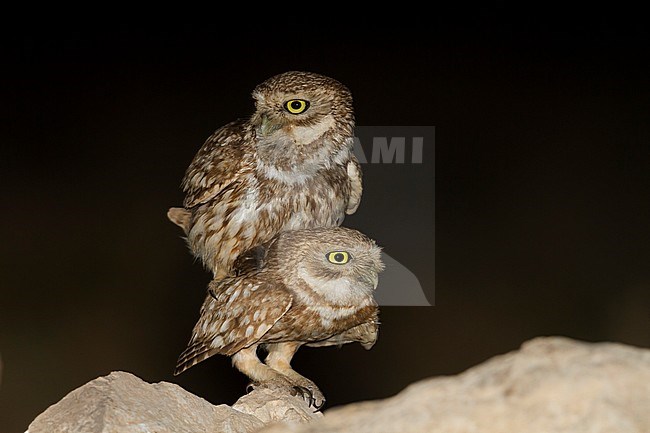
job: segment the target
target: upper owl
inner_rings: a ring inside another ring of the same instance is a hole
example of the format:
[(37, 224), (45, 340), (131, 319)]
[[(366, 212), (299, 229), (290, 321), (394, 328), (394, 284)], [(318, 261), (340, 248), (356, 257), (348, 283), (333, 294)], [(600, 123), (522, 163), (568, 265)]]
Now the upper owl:
[(333, 79), (319, 74), (294, 71), (276, 75), (254, 88), (255, 111), (250, 118), (229, 123), (216, 131), (202, 146), (187, 169), (182, 184), (185, 195), (184, 208), (171, 208), (167, 216), (185, 231), (190, 249), (216, 277), (227, 275), (239, 253), (267, 241), (281, 231), (340, 225), (345, 214), (354, 213), (359, 205), (362, 189), (360, 165), (352, 153), (354, 121), (351, 93), (345, 86)]

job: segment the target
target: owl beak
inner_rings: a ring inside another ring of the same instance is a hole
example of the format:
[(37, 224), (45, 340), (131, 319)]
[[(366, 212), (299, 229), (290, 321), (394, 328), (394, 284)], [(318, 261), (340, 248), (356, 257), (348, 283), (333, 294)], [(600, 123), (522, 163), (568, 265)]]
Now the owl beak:
[(269, 135), (277, 130), (282, 126), (273, 121), (269, 116), (265, 114), (260, 114), (260, 120), (259, 125), (257, 129), (257, 134), (264, 136)]
[(379, 279), (378, 274), (374, 273), (372, 274), (373, 290), (377, 290), (376, 289), (378, 285)]
[(368, 274), (365, 274), (359, 278), (361, 282), (365, 285), (372, 287), (372, 290), (376, 290), (378, 283), (379, 278), (377, 273), (373, 272), (372, 272)]

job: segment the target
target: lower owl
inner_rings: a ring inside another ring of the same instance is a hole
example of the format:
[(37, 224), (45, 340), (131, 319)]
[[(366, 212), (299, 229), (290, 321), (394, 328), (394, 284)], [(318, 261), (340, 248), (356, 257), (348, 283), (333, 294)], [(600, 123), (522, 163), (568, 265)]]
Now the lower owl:
[[(314, 382), (304, 377), (292, 369), (290, 361), (301, 345), (318, 347), (358, 342), (369, 350), (377, 340), (379, 308), (372, 294), (378, 285), (378, 276), (384, 266), (381, 260), (381, 250), (370, 238), (355, 230), (339, 227), (330, 227), (282, 232), (270, 241), (239, 256), (232, 274), (224, 279), (212, 281), (187, 348), (180, 356), (175, 371), (176, 375), (215, 354), (230, 356), (235, 367), (251, 379), (251, 386), (289, 387), (295, 395), (297, 391), (317, 410), (324, 404), (325, 398)], [(263, 363), (256, 352), (259, 346), (268, 352)]]

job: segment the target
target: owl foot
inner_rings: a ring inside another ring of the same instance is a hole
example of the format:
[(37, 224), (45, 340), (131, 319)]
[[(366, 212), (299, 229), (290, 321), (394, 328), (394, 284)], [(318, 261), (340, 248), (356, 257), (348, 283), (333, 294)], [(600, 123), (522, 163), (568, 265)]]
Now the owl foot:
[(248, 394), (257, 389), (267, 389), (289, 394), (296, 397), (300, 397), (305, 400), (309, 406), (314, 408), (315, 412), (320, 410), (326, 401), (322, 393), (315, 385), (309, 386), (294, 385), (287, 379), (283, 377), (282, 379), (267, 381), (259, 383), (255, 382), (250, 382), (246, 387), (246, 393)]
[(304, 398), (311, 408), (312, 406), (317, 412), (325, 405), (326, 400), (323, 394), (314, 382), (296, 373), (294, 376), (289, 378), (295, 383), (294, 389), (300, 390)]
[(318, 412), (325, 404), (325, 399), (322, 393), (317, 388), (315, 392), (307, 388), (300, 386), (293, 386), (294, 393), (291, 394), (295, 396), (300, 396), (307, 402), (309, 406), (315, 408), (314, 412)]
[(318, 412), (324, 405), (326, 400), (323, 394), (315, 383), (311, 380), (299, 374), (291, 369), (286, 369), (281, 371), (294, 385), (297, 388), (308, 391), (309, 399), (305, 398), (311, 407), (314, 407)]

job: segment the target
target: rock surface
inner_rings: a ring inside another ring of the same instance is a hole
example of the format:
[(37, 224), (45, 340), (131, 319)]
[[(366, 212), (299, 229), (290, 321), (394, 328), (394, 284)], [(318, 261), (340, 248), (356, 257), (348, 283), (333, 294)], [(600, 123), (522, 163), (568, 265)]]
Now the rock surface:
[[(257, 430), (269, 422), (281, 420), (300, 422), (323, 415), (314, 413), (301, 398), (290, 396), (267, 395), (268, 390), (260, 389), (245, 396), (236, 403), (237, 409), (224, 405), (214, 406), (205, 400), (186, 391), (178, 385), (165, 382), (150, 384), (127, 372), (113, 372), (107, 376), (98, 378), (71, 392), (36, 418), (29, 426), (28, 433), (143, 433), (147, 432), (164, 433), (243, 433)], [(249, 408), (256, 413), (246, 413)]]
[(535, 339), (527, 343), (518, 351), (496, 357), (457, 376), (433, 378), (411, 385), (399, 394), (386, 400), (353, 404), (327, 411), (323, 419), (304, 426), (292, 425), (270, 426), (260, 431), (265, 433), (288, 432), (349, 432), (362, 433), (366, 432), (507, 433), (517, 432), (536, 433), (607, 433), (650, 433), (650, 350), (609, 343), (588, 344), (555, 337)]
[(549, 337), (535, 339), (524, 344), (520, 350), (496, 357), (457, 376), (432, 378), (413, 384), (397, 395), (384, 400), (357, 403), (314, 414), (302, 399), (288, 395), (281, 397), (267, 389), (256, 389), (232, 406), (222, 405), (215, 406), (173, 384), (167, 383), (148, 384), (129, 373), (117, 372), (94, 380), (72, 392), (35, 419), (29, 428), (29, 433), (155, 432), (159, 433), (238, 432), (347, 432), (362, 433), (366, 432), (507, 433), (515, 432), (538, 433), (586, 432), (591, 433), (650, 433), (650, 350), (611, 343), (584, 343), (565, 338)]

